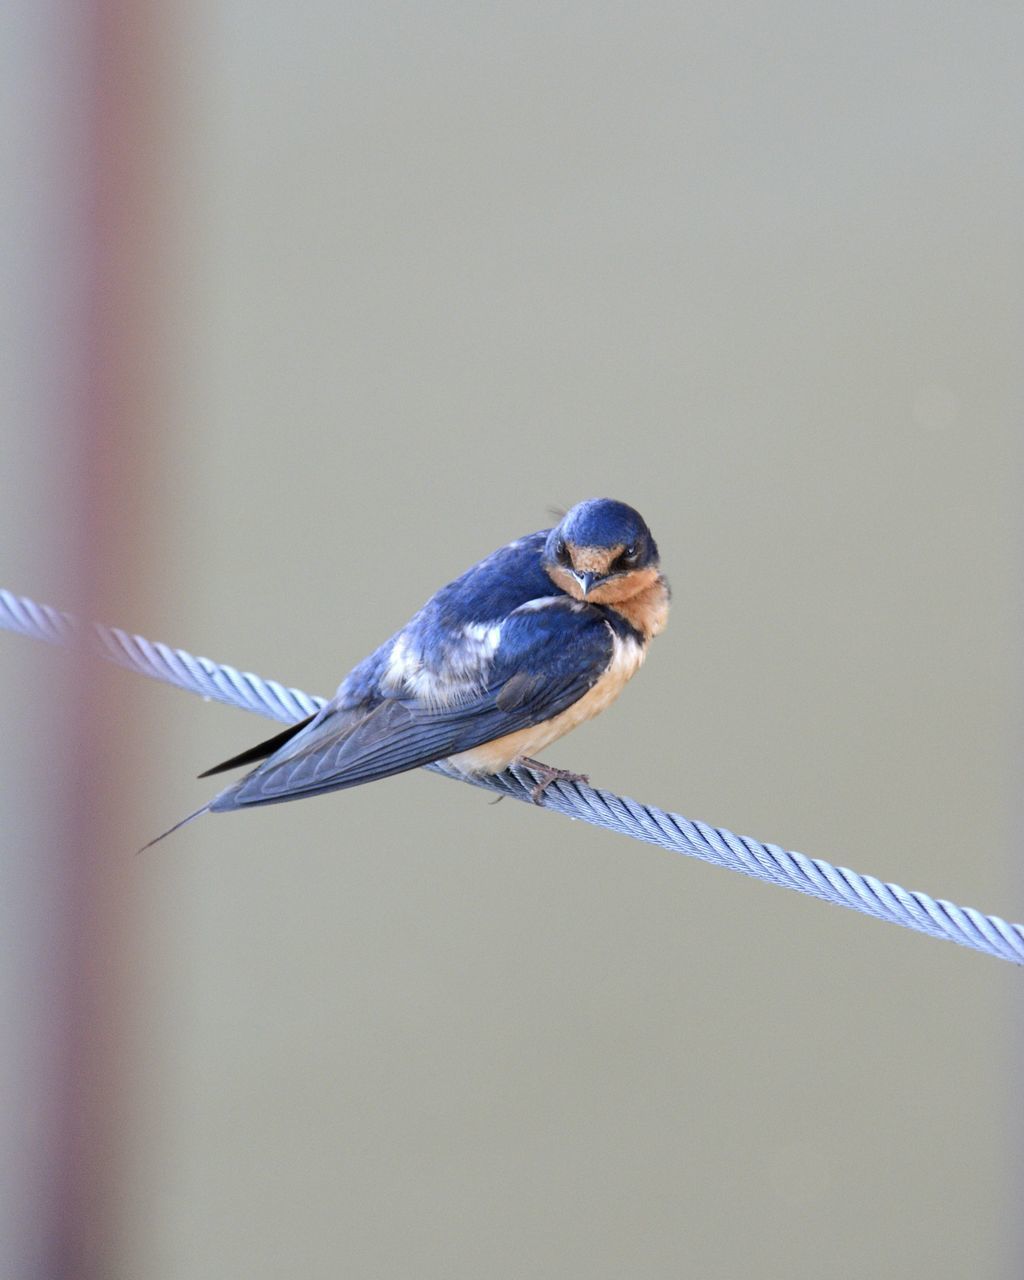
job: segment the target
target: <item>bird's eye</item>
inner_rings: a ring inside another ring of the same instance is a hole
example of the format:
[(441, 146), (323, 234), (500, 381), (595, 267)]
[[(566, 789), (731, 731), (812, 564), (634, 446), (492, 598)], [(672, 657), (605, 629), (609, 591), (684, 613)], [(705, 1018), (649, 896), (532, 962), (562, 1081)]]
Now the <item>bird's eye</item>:
[(632, 545), (624, 549), (619, 558), (619, 565), (623, 568), (627, 569), (633, 567), (637, 564), (639, 557), (639, 549)]
[(555, 550), (556, 558), (563, 563), (569, 563), (569, 558), (568, 549), (564, 539), (559, 539), (556, 545)]

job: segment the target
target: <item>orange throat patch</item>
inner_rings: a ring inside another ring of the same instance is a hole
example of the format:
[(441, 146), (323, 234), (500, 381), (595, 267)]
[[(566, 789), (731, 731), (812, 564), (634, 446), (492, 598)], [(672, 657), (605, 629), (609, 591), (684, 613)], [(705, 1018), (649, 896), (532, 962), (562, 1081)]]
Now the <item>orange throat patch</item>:
[(578, 582), (565, 567), (555, 564), (547, 567), (548, 575), (559, 588), (577, 600), (613, 608), (646, 640), (664, 630), (668, 619), (670, 594), (667, 582), (656, 567), (651, 566), (614, 577), (597, 585), (584, 597)]

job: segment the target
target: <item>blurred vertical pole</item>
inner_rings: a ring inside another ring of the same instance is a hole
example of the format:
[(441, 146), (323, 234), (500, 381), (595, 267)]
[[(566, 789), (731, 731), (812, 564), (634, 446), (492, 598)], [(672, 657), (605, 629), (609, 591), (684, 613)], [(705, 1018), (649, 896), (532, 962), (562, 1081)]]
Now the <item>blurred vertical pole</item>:
[[(50, 9), (64, 139), (60, 150), (67, 164), (54, 187), (71, 238), (59, 255), (65, 271), (48, 282), (60, 294), (59, 325), (53, 342), (54, 374), (63, 389), (54, 399), (52, 461), (64, 506), (50, 506), (64, 588), (59, 602), (86, 617), (126, 617), (136, 612), (145, 584), (153, 481), (155, 332), (157, 120), (155, 6), (144, 0), (89, 0), (72, 14)], [(133, 903), (132, 824), (123, 818), (133, 793), (130, 761), (137, 755), (130, 692), (82, 655), (54, 674), (45, 795), (43, 910), (41, 1005), (45, 1059), (42, 1103), (34, 1221), (37, 1225), (28, 1271), (50, 1280), (97, 1280), (123, 1274), (124, 1194), (132, 1111), (137, 1102), (132, 1065), (132, 990), (138, 950)]]

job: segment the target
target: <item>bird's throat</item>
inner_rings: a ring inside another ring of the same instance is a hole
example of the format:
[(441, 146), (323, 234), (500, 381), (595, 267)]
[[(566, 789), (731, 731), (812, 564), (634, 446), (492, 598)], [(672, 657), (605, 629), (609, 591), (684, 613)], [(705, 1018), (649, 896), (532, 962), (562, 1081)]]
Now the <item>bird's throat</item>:
[(593, 602), (603, 604), (619, 613), (646, 641), (663, 631), (667, 624), (670, 600), (670, 591), (666, 580), (654, 569), (645, 572), (650, 575), (648, 581), (637, 591), (625, 598), (614, 599), (602, 598), (600, 589), (590, 595)]

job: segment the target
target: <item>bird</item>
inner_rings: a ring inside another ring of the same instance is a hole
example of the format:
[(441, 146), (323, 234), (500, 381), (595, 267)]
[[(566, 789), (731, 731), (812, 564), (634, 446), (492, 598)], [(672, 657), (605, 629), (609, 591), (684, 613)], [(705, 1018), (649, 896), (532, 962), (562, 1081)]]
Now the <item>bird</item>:
[(438, 590), (409, 622), (349, 672), (331, 699), (314, 714), (198, 775), (202, 778), (245, 766), (256, 766), (147, 845), (147, 849), (200, 815), (284, 802), (358, 786), (441, 760), (465, 775), (498, 773), (515, 764), (528, 766), (538, 778), (531, 796), (537, 803), (552, 781), (587, 781), (585, 776), (538, 762), (533, 755), (609, 706), (643, 663), (649, 642), (666, 627), (671, 593), (653, 536), (639, 511), (616, 499), (600, 498), (578, 502), (552, 527), (514, 539)]

